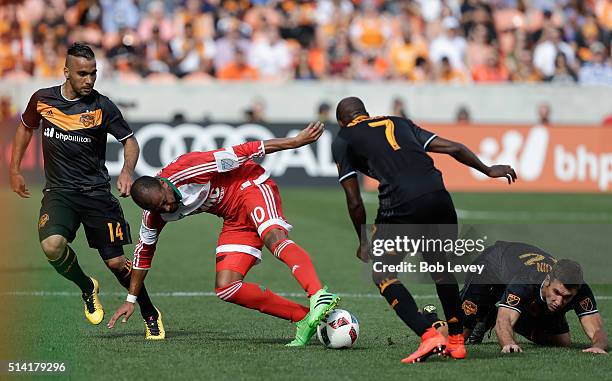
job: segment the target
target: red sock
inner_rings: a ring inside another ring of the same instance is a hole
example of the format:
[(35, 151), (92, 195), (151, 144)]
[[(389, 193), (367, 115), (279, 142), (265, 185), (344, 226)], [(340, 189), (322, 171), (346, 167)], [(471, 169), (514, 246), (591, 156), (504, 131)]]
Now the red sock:
[(218, 297), (225, 301), (240, 305), (244, 307), (257, 310), (263, 313), (294, 322), (302, 320), (308, 312), (309, 308), (284, 298), (272, 292), (268, 289), (252, 283), (244, 283), (241, 281), (236, 281), (222, 288), (216, 288), (215, 290)]
[(273, 248), (273, 254), (288, 266), (291, 270), (293, 275), (298, 282), (307, 293), (309, 298), (310, 297), (322, 288), (321, 284), (308, 253), (294, 242), (288, 239), (284, 239)]

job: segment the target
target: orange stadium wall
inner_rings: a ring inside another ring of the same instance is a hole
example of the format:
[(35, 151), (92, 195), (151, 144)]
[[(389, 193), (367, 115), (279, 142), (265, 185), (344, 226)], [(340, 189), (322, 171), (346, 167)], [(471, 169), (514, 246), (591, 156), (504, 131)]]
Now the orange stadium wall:
[[(562, 126), (556, 127), (483, 125), (471, 126), (424, 125), (423, 127), (445, 138), (461, 142), (470, 148), (487, 164), (495, 163), (510, 164), (515, 168), (519, 179), (511, 188), (504, 186), (504, 179), (490, 179), (476, 171), (462, 165), (446, 155), (433, 154), (436, 167), (442, 171), (447, 188), (452, 191), (506, 192), (510, 190), (529, 192), (612, 192), (612, 128), (588, 126)], [(364, 183), (368, 189), (376, 188), (376, 182), (368, 178)]]

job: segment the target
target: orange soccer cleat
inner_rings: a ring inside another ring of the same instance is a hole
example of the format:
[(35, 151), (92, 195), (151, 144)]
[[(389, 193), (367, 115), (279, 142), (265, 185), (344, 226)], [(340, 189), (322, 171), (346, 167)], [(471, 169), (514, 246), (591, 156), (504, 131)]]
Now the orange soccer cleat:
[(455, 359), (464, 359), (467, 353), (465, 347), (464, 342), (464, 338), (463, 334), (458, 334), (454, 335), (449, 335), (448, 340), (444, 354), (445, 355)]
[(409, 356), (400, 361), (403, 363), (408, 363), (423, 362), (430, 356), (434, 354), (442, 354), (446, 346), (446, 341), (445, 337), (433, 328), (428, 328), (421, 337), (421, 343), (416, 351)]

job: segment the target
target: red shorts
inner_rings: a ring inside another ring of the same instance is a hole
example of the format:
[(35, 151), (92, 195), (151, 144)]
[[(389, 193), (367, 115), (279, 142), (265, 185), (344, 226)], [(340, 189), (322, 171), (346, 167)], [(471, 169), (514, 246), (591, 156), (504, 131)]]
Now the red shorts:
[(279, 192), (275, 183), (269, 179), (259, 184), (252, 181), (245, 182), (238, 193), (238, 212), (234, 214), (232, 218), (225, 219), (218, 241), (216, 252), (216, 271), (231, 270), (246, 275), (250, 268), (261, 261), (262, 257), (261, 251), (264, 245), (262, 238), (272, 229), (279, 229), (289, 232), (293, 226), (287, 223), (282, 213), (282, 207)]

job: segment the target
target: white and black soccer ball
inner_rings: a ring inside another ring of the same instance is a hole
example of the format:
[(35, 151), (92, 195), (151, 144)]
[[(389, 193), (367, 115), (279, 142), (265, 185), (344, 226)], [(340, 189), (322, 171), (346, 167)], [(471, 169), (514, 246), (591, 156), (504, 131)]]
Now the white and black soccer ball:
[(340, 309), (335, 309), (322, 321), (317, 328), (317, 336), (320, 342), (328, 348), (336, 349), (349, 348), (353, 346), (359, 337), (359, 324), (357, 318), (348, 311)]

